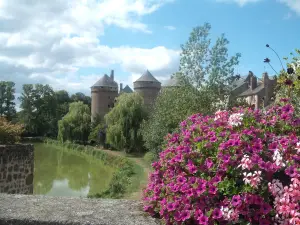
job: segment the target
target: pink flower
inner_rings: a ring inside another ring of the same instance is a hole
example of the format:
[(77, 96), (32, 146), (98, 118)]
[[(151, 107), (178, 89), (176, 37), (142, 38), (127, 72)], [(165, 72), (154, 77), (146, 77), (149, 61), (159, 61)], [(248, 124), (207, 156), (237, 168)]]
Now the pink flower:
[(222, 212), (219, 208), (215, 208), (213, 211), (212, 216), (213, 219), (220, 219), (222, 216)]

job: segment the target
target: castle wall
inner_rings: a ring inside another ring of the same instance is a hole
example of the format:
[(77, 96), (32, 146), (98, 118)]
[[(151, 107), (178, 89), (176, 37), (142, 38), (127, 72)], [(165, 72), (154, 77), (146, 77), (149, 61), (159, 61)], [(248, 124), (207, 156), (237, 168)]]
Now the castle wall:
[(144, 104), (151, 107), (154, 103), (156, 98), (159, 93), (161, 88), (161, 84), (160, 83), (152, 82), (135, 82), (134, 85), (134, 91), (135, 91), (141, 95), (144, 99)]
[(34, 149), (33, 145), (27, 144), (21, 144), (17, 145), (0, 145), (0, 192), (4, 193), (13, 194), (33, 194), (33, 183), (34, 161)]
[(92, 100), (91, 111), (92, 121), (95, 116), (99, 115), (102, 117), (109, 112), (110, 108), (112, 108), (113, 107), (115, 98), (118, 97), (118, 89), (113, 87), (98, 87), (96, 88), (92, 88), (91, 96)]

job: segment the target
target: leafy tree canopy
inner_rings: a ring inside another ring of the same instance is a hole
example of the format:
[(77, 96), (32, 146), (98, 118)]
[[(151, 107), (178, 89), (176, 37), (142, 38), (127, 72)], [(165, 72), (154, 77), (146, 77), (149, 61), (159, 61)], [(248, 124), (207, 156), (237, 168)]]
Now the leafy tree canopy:
[(20, 108), (22, 109), (19, 115), (21, 122), (25, 124), (25, 128), (27, 135), (42, 136), (54, 136), (56, 133), (57, 122), (56, 115), (56, 106), (57, 104), (55, 92), (53, 90), (49, 85), (36, 84), (36, 85), (29, 84), (25, 84), (23, 87), (23, 91), (22, 96), (18, 98), (21, 102)]
[(222, 101), (224, 101), (225, 96), (229, 96), (230, 90), (229, 86), (236, 77), (234, 74), (234, 67), (238, 65), (241, 54), (238, 53), (233, 56), (229, 56), (228, 49), (229, 42), (225, 35), (221, 34), (213, 45), (210, 36), (211, 25), (208, 23), (194, 28), (191, 33), (187, 42), (181, 46), (182, 50), (180, 62), (180, 73), (177, 74), (183, 84), (187, 83), (191, 84), (199, 90), (204, 88), (208, 92), (210, 92), (211, 99), (211, 103)]
[(69, 111), (58, 123), (58, 138), (61, 142), (68, 141), (66, 140), (72, 141), (87, 142), (90, 131), (90, 124), (91, 118), (90, 111), (89, 107), (82, 102), (72, 102), (69, 107)]
[(178, 126), (180, 122), (184, 120), (188, 116), (197, 112), (202, 112), (203, 114), (207, 114), (211, 112), (212, 108), (210, 102), (209, 103), (210, 96), (204, 91), (201, 92), (190, 86), (180, 86), (182, 87), (166, 88), (162, 89), (161, 93), (156, 100), (153, 112), (150, 115), (148, 120), (143, 122), (142, 131), (143, 139), (145, 143), (145, 147), (149, 150), (154, 151), (159, 151), (160, 146), (163, 142), (164, 138), (168, 133), (172, 133)]
[(16, 116), (15, 101), (14, 103), (15, 97), (15, 87), (14, 89), (15, 84), (14, 82), (6, 81), (0, 81), (0, 116), (2, 116), (7, 117), (5, 118), (10, 121)]
[(119, 150), (123, 150), (127, 152), (136, 152), (141, 151), (143, 147), (142, 138), (140, 131), (140, 126), (141, 122), (145, 119), (147, 115), (144, 107), (143, 98), (137, 93), (124, 93), (117, 98), (116, 104), (114, 108), (105, 116), (105, 120), (108, 127), (107, 129), (106, 138), (107, 142), (113, 147)]

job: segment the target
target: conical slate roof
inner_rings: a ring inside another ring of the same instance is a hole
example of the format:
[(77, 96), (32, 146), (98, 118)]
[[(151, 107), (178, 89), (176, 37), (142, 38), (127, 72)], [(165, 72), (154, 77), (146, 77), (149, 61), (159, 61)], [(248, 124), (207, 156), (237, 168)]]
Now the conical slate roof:
[(146, 70), (141, 77), (134, 82), (134, 83), (137, 82), (152, 82), (161, 83), (147, 70)]
[(181, 86), (179, 81), (176, 77), (172, 77), (174, 78), (171, 78), (165, 82), (163, 86), (168, 87), (177, 87)]
[(118, 84), (114, 81), (106, 74), (96, 82), (92, 87), (98, 87), (102, 86), (107, 87), (118, 87)]
[(133, 93), (133, 91), (127, 84), (122, 90), (122, 92), (127, 93)]

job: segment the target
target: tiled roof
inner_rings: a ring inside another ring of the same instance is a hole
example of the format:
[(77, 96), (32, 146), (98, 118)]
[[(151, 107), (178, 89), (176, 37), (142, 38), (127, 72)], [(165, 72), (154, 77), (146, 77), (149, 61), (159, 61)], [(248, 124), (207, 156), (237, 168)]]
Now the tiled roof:
[(147, 69), (140, 78), (135, 81), (136, 82), (146, 82), (144, 81), (149, 82), (155, 82), (160, 83)]
[(262, 91), (264, 90), (264, 86), (261, 84), (253, 90), (250, 89), (250, 88), (244, 92), (239, 95), (239, 96), (243, 97), (241, 96), (249, 96), (257, 94)]
[(172, 77), (174, 78), (171, 78), (165, 82), (163, 86), (168, 87), (177, 87), (181, 86), (178, 79), (176, 77)]
[(127, 84), (121, 91), (121, 92), (128, 93), (133, 93), (133, 91)]
[(114, 81), (106, 74), (96, 82), (92, 87), (98, 87), (102, 86), (107, 87), (118, 87), (118, 84)]

